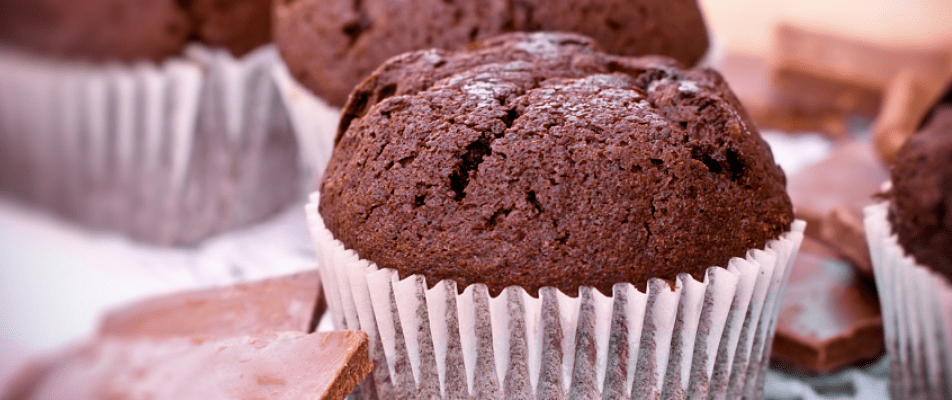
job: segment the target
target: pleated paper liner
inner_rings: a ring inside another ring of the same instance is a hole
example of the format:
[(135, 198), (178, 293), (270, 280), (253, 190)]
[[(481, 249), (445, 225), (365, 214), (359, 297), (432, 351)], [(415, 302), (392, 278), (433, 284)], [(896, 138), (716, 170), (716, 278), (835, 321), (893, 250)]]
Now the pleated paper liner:
[(888, 220), (889, 203), (881, 203), (866, 207), (864, 221), (876, 283), (882, 309), (886, 346), (890, 367), (890, 392), (894, 399), (952, 399), (952, 287), (947, 280), (926, 267), (916, 263), (912, 256), (906, 255)]
[(400, 281), (394, 270), (378, 268), (344, 247), (325, 227), (317, 209), (319, 194), (313, 194), (307, 208), (309, 226), (320, 260), (325, 291), (336, 329), (363, 329), (371, 338), (371, 357), (378, 368), (360, 387), (357, 398), (400, 399), (542, 399), (583, 398), (626, 399), (689, 398), (693, 399), (760, 398), (781, 296), (803, 236), (804, 222), (796, 221), (789, 232), (768, 243), (764, 250), (751, 250), (745, 259), (733, 258), (726, 268), (709, 268), (702, 283), (685, 274), (678, 276), (674, 291), (664, 280), (652, 279), (645, 294), (628, 283), (615, 284), (611, 298), (590, 287), (581, 287), (579, 297), (571, 297), (553, 288), (541, 288), (539, 298), (530, 296), (520, 287), (509, 287), (494, 299), (483, 284), (470, 285), (459, 295), (454, 281), (443, 280), (429, 289), (423, 277), (416, 274)]
[(341, 110), (328, 104), (305, 88), (292, 77), (286, 65), (282, 62), (274, 66), (272, 73), (295, 131), (299, 133), (298, 139), (301, 146), (302, 158), (311, 178), (308, 191), (320, 186), (320, 178), (330, 159), (333, 149), (341, 114)]
[[(193, 45), (180, 57), (159, 64), (145, 63), (134, 65), (92, 65), (35, 58), (1, 50), (0, 60), (0, 189), (88, 227), (121, 232), (143, 241), (163, 245), (191, 244), (211, 235), (266, 219), (303, 198), (329, 157), (329, 148), (314, 150), (311, 137), (337, 128), (337, 111), (330, 108), (309, 125), (301, 125), (287, 111), (301, 103), (286, 94), (285, 67), (274, 46), (263, 47), (238, 60), (227, 52)], [(305, 160), (320, 166), (308, 169)]]
[(707, 30), (708, 40), (709, 44), (707, 50), (700, 60), (697, 62), (696, 67), (704, 67), (719, 70), (722, 65), (727, 53), (726, 45), (723, 39), (708, 27)]

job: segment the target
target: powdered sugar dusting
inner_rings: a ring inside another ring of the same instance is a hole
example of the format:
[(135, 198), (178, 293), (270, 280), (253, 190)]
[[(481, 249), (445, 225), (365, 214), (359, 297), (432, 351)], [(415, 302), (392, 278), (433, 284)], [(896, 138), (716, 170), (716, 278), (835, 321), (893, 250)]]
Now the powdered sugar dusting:
[(534, 33), (528, 36), (528, 41), (517, 43), (515, 47), (520, 50), (533, 54), (544, 55), (557, 54), (558, 50), (558, 44), (554, 41), (555, 37), (545, 33)]
[(679, 92), (684, 93), (699, 93), (699, 88), (695, 82), (691, 81), (680, 81)]

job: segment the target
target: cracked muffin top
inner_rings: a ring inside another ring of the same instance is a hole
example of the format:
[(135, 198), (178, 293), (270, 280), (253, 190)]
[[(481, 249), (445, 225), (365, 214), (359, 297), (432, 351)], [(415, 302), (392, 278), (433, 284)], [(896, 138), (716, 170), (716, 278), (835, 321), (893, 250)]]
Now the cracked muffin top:
[(524, 0), (420, 0), (395, 2), (388, 0), (285, 0), (274, 2), (274, 38), (289, 69), (299, 82), (334, 106), (342, 106), (353, 87), (390, 57), (406, 52), (430, 48), (459, 49), (473, 42), (510, 32), (567, 31), (590, 36), (609, 53), (631, 56), (658, 54), (670, 56), (686, 66), (696, 65), (708, 48), (707, 30), (697, 0), (582, 0), (560, 1)]
[(515, 284), (535, 295), (540, 287), (552, 286), (574, 296), (581, 285), (591, 286), (609, 296), (615, 283), (630, 282), (643, 291), (649, 278), (673, 279), (682, 272), (701, 280), (707, 267), (721, 266), (787, 231), (794, 215), (782, 171), (774, 162), (769, 149), (722, 78), (711, 69), (678, 70), (671, 59), (611, 56), (598, 51), (592, 40), (575, 34), (515, 33), (482, 42), (463, 52), (432, 50), (409, 53), (389, 60), (356, 90), (345, 108), (343, 127), (321, 187), (320, 212), (328, 229), (346, 246), (382, 268), (394, 268), (402, 278), (421, 273), (430, 286), (445, 278), (457, 281), (459, 291), (473, 283), (485, 283), (493, 295)]
[(891, 224), (899, 242), (907, 252), (915, 257), (916, 261), (930, 268), (952, 282), (952, 205), (952, 138), (952, 101), (935, 107), (922, 130), (910, 137), (897, 153), (890, 171), (893, 186), (890, 194), (892, 201), (889, 216)]

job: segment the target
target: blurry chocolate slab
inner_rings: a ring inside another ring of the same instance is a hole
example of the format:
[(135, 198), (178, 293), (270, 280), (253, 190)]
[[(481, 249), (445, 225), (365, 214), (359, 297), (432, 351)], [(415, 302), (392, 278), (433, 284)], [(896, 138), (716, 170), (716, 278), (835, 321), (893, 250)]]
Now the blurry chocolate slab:
[(790, 71), (777, 73), (771, 69), (765, 58), (734, 53), (728, 53), (720, 67), (721, 72), (755, 123), (762, 129), (774, 129), (789, 132), (821, 132), (833, 137), (840, 137), (849, 132), (849, 118), (857, 116), (871, 120), (876, 115), (881, 97), (879, 92), (857, 88)]
[(782, 364), (792, 365), (805, 372), (823, 374), (847, 366), (859, 364), (876, 359), (884, 352), (884, 340), (880, 308), (873, 289), (859, 277), (854, 269), (818, 242), (807, 238), (804, 242), (793, 268), (789, 284), (785, 292), (774, 340), (772, 358)]
[(717, 36), (723, 40), (730, 51), (748, 54), (765, 54), (770, 48), (777, 24), (792, 23), (826, 33), (907, 47), (925, 47), (952, 42), (952, 25), (947, 23), (952, 17), (952, 3), (945, 0), (812, 0), (780, 1), (730, 0), (698, 0), (704, 11), (707, 24)]
[(807, 25), (800, 26), (792, 22), (778, 24), (770, 62), (776, 71), (795, 71), (833, 81), (882, 92), (898, 74), (906, 69), (921, 77), (942, 76), (952, 70), (952, 54), (949, 43), (937, 43), (929, 45), (917, 45), (888, 41), (884, 39), (861, 39), (839, 34), (825, 32)]
[(49, 364), (44, 374), (34, 376), (32, 381), (0, 396), (5, 399), (152, 399), (320, 399), (337, 400), (344, 399), (358, 382), (373, 369), (368, 357), (368, 339), (365, 333), (358, 331), (336, 331), (311, 334), (288, 332), (210, 340), (188, 337), (157, 339), (108, 337), (71, 350)]
[(778, 92), (776, 102), (797, 110), (805, 115), (818, 115), (835, 116), (840, 118), (857, 116), (871, 120), (878, 114), (882, 97), (882, 91), (850, 84), (846, 82), (828, 79), (789, 69), (777, 69), (771, 74)]
[(788, 189), (797, 217), (808, 221), (806, 236), (821, 241), (830, 246), (842, 257), (858, 268), (868, 277), (873, 276), (862, 221), (862, 209), (875, 201), (873, 197), (879, 192), (882, 184), (889, 178), (887, 169), (880, 161), (869, 142), (845, 139), (837, 142), (827, 158), (788, 177)]
[(100, 334), (106, 336), (162, 338), (183, 335), (196, 335), (225, 337), (282, 331), (312, 332), (325, 309), (319, 274), (316, 270), (292, 275), (231, 286), (179, 293), (150, 299), (112, 311), (105, 316), (100, 327)]
[(873, 127), (874, 138), (877, 150), (881, 158), (890, 163), (896, 153), (908, 137), (921, 128), (929, 117), (930, 111), (939, 103), (952, 103), (952, 69), (945, 75), (926, 77), (918, 76), (913, 70), (905, 70), (893, 79), (886, 91), (881, 111), (877, 117)]
[[(876, 117), (884, 96), (890, 91), (899, 75), (906, 74), (928, 87), (941, 86), (952, 71), (952, 42), (926, 41), (909, 36), (907, 32), (892, 32), (889, 26), (880, 27), (875, 35), (865, 31), (861, 25), (871, 23), (866, 19), (851, 18), (832, 25), (828, 20), (826, 25), (808, 19), (783, 21), (776, 26), (773, 46), (768, 56), (769, 72), (778, 91), (773, 100), (775, 107), (791, 109), (802, 115), (826, 122), (818, 126), (818, 130), (833, 134), (842, 133), (848, 128), (843, 117), (861, 116), (871, 120)], [(906, 11), (900, 7), (896, 12)]]

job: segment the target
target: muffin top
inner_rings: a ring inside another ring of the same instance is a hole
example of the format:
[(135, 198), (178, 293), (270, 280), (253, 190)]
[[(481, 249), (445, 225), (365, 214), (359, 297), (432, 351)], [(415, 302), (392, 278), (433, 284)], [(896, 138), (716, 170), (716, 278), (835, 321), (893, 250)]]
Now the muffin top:
[(531, 0), (472, 0), (468, 1), (418, 0), (395, 2), (388, 0), (295, 0), (275, 2), (274, 38), (292, 74), (306, 87), (334, 106), (342, 106), (353, 87), (390, 57), (406, 52), (429, 48), (459, 49), (470, 43), (509, 32), (526, 31), (569, 31), (591, 36), (609, 53), (631, 56), (653, 54), (668, 55), (688, 66), (695, 65), (708, 48), (708, 39), (705, 24), (696, 0), (565, 0), (553, 1)]
[(157, 61), (179, 54), (190, 40), (198, 40), (212, 46), (228, 48), (235, 56), (240, 56), (270, 41), (271, 0), (0, 0), (0, 15), (7, 17), (0, 20), (0, 42), (30, 50), (48, 56), (106, 61), (114, 60), (132, 62), (146, 59)]
[(599, 51), (592, 40), (575, 34), (514, 33), (483, 42), (464, 52), (420, 51), (396, 57), (384, 64), (350, 96), (344, 126), (321, 187), (320, 212), (329, 230), (349, 248), (383, 268), (393, 268), (403, 277), (421, 273), (431, 286), (443, 279), (454, 279), (460, 287), (483, 282), (493, 295), (514, 284), (534, 294), (546, 285), (574, 295), (582, 284), (610, 295), (613, 284), (628, 281), (643, 290), (651, 277), (673, 280), (681, 272), (702, 280), (706, 268), (725, 264), (787, 231), (794, 216), (781, 169), (774, 163), (769, 149), (722, 78), (711, 69), (678, 70), (673, 59), (612, 56)]
[(892, 189), (891, 193), (892, 205), (889, 216), (894, 231), (907, 254), (913, 255), (916, 261), (929, 267), (952, 282), (952, 205), (952, 104), (944, 104), (935, 108), (924, 128), (909, 138), (896, 155), (891, 170)]

